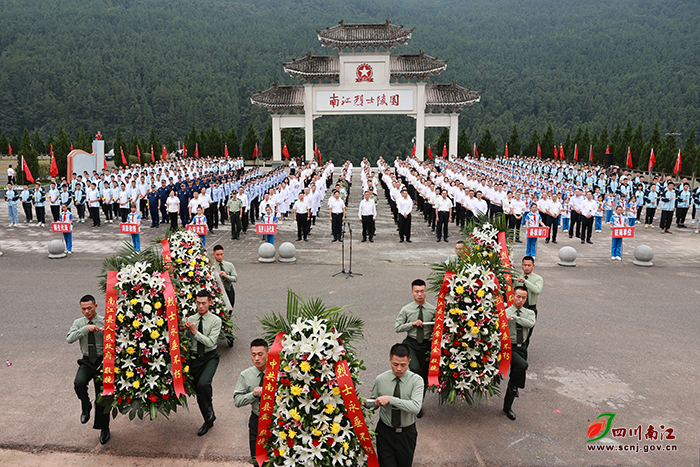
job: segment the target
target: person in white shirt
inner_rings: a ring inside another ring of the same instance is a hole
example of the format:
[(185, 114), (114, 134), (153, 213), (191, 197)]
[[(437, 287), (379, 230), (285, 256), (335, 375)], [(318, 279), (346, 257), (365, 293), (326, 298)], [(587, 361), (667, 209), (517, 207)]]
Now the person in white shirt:
[(582, 222), (581, 213), (581, 205), (584, 199), (581, 190), (578, 188), (576, 188), (573, 196), (570, 201), (570, 209), (571, 207), (570, 215), (569, 238), (572, 238), (574, 234), (574, 225), (575, 227), (575, 233), (577, 238), (581, 238), (581, 226)]
[(129, 194), (126, 190), (126, 184), (122, 182), (121, 186), (121, 190), (119, 193), (118, 201), (119, 203), (119, 214), (121, 218), (121, 222), (125, 224), (128, 215), (130, 211), (129, 202)]
[(332, 226), (333, 242), (340, 241), (342, 233), (342, 224), (344, 221), (346, 213), (345, 203), (340, 198), (340, 193), (336, 188), (332, 193), (332, 197), (328, 201), (329, 213)]
[(517, 243), (522, 243), (520, 239), (520, 230), (522, 222), (523, 215), (526, 207), (526, 203), (522, 199), (522, 195), (520, 190), (516, 190), (514, 198), (510, 201), (511, 209), (511, 214), (509, 220), (509, 228), (514, 229), (514, 241)]
[(409, 243), (413, 242), (410, 240), (411, 230), (411, 212), (413, 208), (413, 203), (412, 199), (408, 197), (408, 191), (404, 186), (401, 190), (400, 195), (396, 202), (399, 224), (399, 233), (400, 243), (404, 243), (404, 239)]
[(581, 224), (582, 222), (581, 231), (581, 243), (587, 243), (592, 244), (591, 240), (591, 236), (593, 224), (593, 217), (597, 209), (597, 201), (593, 199), (593, 193), (590, 191), (586, 193), (586, 199), (581, 202)]
[(247, 235), (248, 221), (248, 217), (249, 219), (248, 213), (250, 206), (250, 202), (248, 197), (245, 191), (245, 187), (243, 184), (239, 189), (238, 199), (242, 202), (243, 206), (243, 210), (241, 214), (242, 232)]
[(199, 192), (195, 191), (193, 193), (193, 198), (189, 201), (188, 206), (188, 208), (190, 212), (190, 216), (193, 217), (198, 214), (197, 213), (197, 209), (200, 205)]
[(481, 191), (477, 191), (475, 199), (471, 201), (471, 206), (473, 214), (476, 217), (485, 216), (488, 211), (488, 207), (487, 202), (483, 199), (483, 195)]
[(212, 209), (216, 209), (216, 206), (212, 204), (212, 199), (208, 193), (206, 188), (202, 188), (201, 193), (199, 197), (199, 201), (204, 210), (204, 214), (207, 220), (208, 232), (214, 232)]
[(171, 231), (174, 232), (178, 229), (178, 216), (180, 209), (180, 200), (176, 195), (174, 190), (171, 190), (169, 196), (166, 200), (167, 210), (170, 218), (171, 226)]
[(13, 186), (15, 183), (15, 171), (13, 168), (12, 164), (10, 164), (7, 170), (7, 175), (8, 185), (12, 184)]
[(48, 193), (48, 198), (51, 211), (53, 219), (53, 222), (57, 222), (60, 217), (60, 193), (56, 186), (56, 182), (52, 182), (51, 187)]
[(443, 238), (446, 243), (448, 240), (448, 226), (451, 219), (451, 212), (453, 205), (452, 200), (447, 197), (447, 190), (442, 188), (440, 195), (435, 200), (435, 206), (436, 216), (438, 220), (437, 225), (437, 242), (440, 242)]
[(300, 191), (298, 198), (293, 207), (296, 215), (297, 229), (297, 241), (301, 241), (303, 236), (303, 241), (308, 241), (309, 226), (311, 214), (310, 206), (308, 204), (304, 199), (304, 193)]
[(100, 227), (101, 223), (100, 221), (99, 198), (99, 192), (95, 183), (93, 182), (87, 192), (87, 197), (88, 207), (93, 224), (93, 228)]
[(562, 204), (560, 200), (560, 194), (554, 193), (548, 205), (548, 218), (549, 224), (545, 223), (549, 227), (548, 236), (545, 241), (545, 243), (549, 243), (551, 237), (552, 243), (557, 244), (556, 238), (559, 224), (559, 216), (561, 212), (562, 208)]
[(377, 214), (375, 201), (371, 197), (371, 191), (367, 190), (364, 193), (364, 199), (359, 203), (358, 216), (362, 223), (362, 242), (366, 241), (368, 236), (371, 243), (373, 239), (375, 231), (375, 226), (376, 214)]

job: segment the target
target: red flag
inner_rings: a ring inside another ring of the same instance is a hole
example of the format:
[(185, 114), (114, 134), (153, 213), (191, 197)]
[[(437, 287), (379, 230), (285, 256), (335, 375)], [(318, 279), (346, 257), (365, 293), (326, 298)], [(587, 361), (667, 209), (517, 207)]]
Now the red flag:
[(253, 159), (257, 158), (259, 155), (259, 151), (258, 144), (256, 143), (253, 154)]
[(226, 158), (229, 158), (230, 157), (229, 152), (227, 147), (227, 143), (225, 143), (225, 149), (224, 154)]
[(633, 168), (633, 163), (631, 153), (631, 148), (629, 147), (628, 146), (627, 163), (628, 168)]
[(286, 143), (285, 143), (283, 148), (282, 153), (286, 159), (289, 159), (290, 156), (289, 153)]
[(141, 155), (139, 146), (137, 144), (137, 153), (139, 164), (141, 164)]
[(318, 148), (317, 143), (314, 143), (314, 154), (317, 158), (318, 156)]
[(650, 171), (653, 169), (656, 160), (653, 148), (652, 147), (651, 152), (648, 167), (648, 171)]
[(107, 162), (106, 158), (103, 158), (103, 168), (104, 170), (108, 170)]
[(155, 161), (153, 145), (151, 145), (151, 159), (152, 163), (155, 163)]
[(121, 146), (120, 147), (122, 163), (124, 166), (128, 165), (127, 160), (125, 156), (124, 152)]
[(415, 156), (416, 146), (414, 142), (413, 148), (411, 152), (411, 157), (414, 157)]
[(559, 154), (558, 149), (555, 142), (554, 147), (554, 159), (557, 160), (559, 158)]
[(475, 158), (478, 158), (478, 154), (477, 147), (476, 143), (474, 143), (473, 148), (473, 154)]
[(607, 145), (606, 148), (606, 154), (609, 154), (610, 152), (609, 145)]
[(12, 148), (11, 144), (8, 144), (9, 151), (9, 155), (12, 155)]
[(674, 170), (674, 175), (677, 175), (682, 169), (681, 150), (679, 149), (677, 158), (675, 163)]
[(167, 152), (166, 147), (167, 146), (163, 145), (162, 155), (162, 159), (165, 160), (166, 160), (167, 156)]
[(73, 151), (74, 150), (73, 145), (71, 142), (71, 151)]
[(196, 143), (194, 155), (195, 158), (199, 157), (198, 147), (198, 143)]
[(59, 172), (55, 158), (52, 151), (51, 157), (50, 170), (50, 177), (54, 177), (58, 176)]
[(52, 142), (50, 145), (50, 153), (53, 158), (54, 155)]
[(540, 158), (542, 157), (542, 155), (540, 143), (538, 143), (537, 148), (537, 157)]
[(508, 158), (509, 156), (508, 145), (506, 142), (505, 149), (505, 155), (504, 153), (505, 158)]
[(320, 166), (322, 158), (320, 150), (320, 148), (318, 151), (318, 160)]
[(565, 156), (563, 146), (563, 144), (560, 144), (559, 159), (561, 160), (565, 160)]
[(25, 175), (25, 179), (33, 183), (35, 182), (35, 181), (25, 160), (23, 156), (22, 157), (22, 170), (24, 171)]
[[(447, 159), (447, 152), (446, 143), (444, 143), (442, 153), (442, 157), (443, 159)], [(506, 146), (506, 152), (507, 150), (507, 144)], [(506, 156), (507, 158), (507, 155)]]
[(183, 142), (183, 156), (185, 157), (187, 156), (187, 152), (186, 147)]
[(590, 145), (589, 154), (589, 163), (593, 163), (593, 149), (592, 145)]
[(575, 151), (574, 158), (577, 163), (578, 161), (578, 154), (577, 143), (575, 146)]
[(428, 157), (432, 160), (433, 160), (433, 156), (432, 154), (431, 147), (429, 144), (428, 151)]

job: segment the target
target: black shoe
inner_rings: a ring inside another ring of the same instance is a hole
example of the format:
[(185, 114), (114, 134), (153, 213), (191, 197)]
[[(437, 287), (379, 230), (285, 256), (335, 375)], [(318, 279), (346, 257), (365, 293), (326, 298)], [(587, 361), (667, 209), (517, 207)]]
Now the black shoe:
[(585, 244), (585, 241), (581, 241), (581, 244)]
[(303, 241), (308, 242), (308, 239), (306, 238), (303, 239), (305, 240)]
[(297, 238), (296, 242), (297, 240), (297, 242), (303, 240), (301, 238)]
[(80, 417), (80, 420), (81, 424), (86, 424), (90, 419), (90, 409), (86, 410), (88, 411), (83, 411)]
[(400, 239), (399, 243), (403, 243), (405, 241), (402, 239)]
[(234, 343), (234, 338), (232, 337), (226, 337), (227, 344), (229, 347), (233, 347)]
[(586, 243), (591, 244), (592, 244), (594, 243), (589, 240), (587, 240)]
[(371, 238), (368, 240), (371, 242), (373, 242), (373, 239)]
[(406, 241), (407, 243), (411, 243), (413, 242), (409, 239), (407, 239)]
[(211, 427), (213, 427), (213, 423), (214, 422), (210, 423), (205, 422), (200, 428), (198, 431), (198, 436), (202, 436), (206, 434)]
[(101, 430), (100, 439), (100, 444), (104, 445), (109, 441), (111, 436), (109, 428), (105, 428)]
[(553, 245), (554, 244), (555, 244), (559, 243), (555, 240), (552, 240)]
[(506, 411), (505, 407), (503, 410), (506, 414), (509, 419), (514, 421), (515, 419), (516, 421), (516, 416), (512, 409), (507, 409)]
[(551, 241), (548, 239), (547, 239), (545, 240), (545, 244), (547, 244)]
[(334, 238), (332, 241), (332, 242), (336, 242), (339, 240)]
[(441, 238), (440, 240), (439, 238), (435, 241), (439, 243), (440, 241), (441, 243)]
[(366, 242), (367, 240), (368, 239), (364, 238), (360, 241), (362, 242)]
[(416, 417), (418, 418), (422, 418), (424, 414), (424, 412), (422, 408), (421, 408), (419, 412)]
[(213, 423), (216, 419), (212, 404), (207, 409), (206, 422), (213, 425)]

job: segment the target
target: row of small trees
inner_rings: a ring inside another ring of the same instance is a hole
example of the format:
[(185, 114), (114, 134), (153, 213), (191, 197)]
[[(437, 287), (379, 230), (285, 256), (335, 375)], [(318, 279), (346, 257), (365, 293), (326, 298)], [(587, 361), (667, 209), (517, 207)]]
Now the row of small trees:
[[(634, 169), (647, 170), (650, 153), (653, 147), (656, 158), (655, 171), (672, 171), (678, 151), (678, 137), (672, 129), (662, 137), (658, 122), (655, 126), (649, 139), (645, 139), (641, 123), (634, 130), (629, 119), (623, 131), (619, 122), (611, 136), (606, 125), (600, 132), (590, 133), (588, 127), (578, 128), (574, 136), (569, 132), (564, 142), (555, 141), (551, 123), (540, 137), (540, 131), (535, 130), (526, 144), (521, 140), (516, 125), (507, 141), (510, 155), (520, 154), (529, 157), (537, 157), (539, 147), (543, 158), (554, 159), (554, 148), (563, 145), (566, 160), (573, 160), (576, 146), (580, 162), (588, 162), (589, 148), (593, 147), (593, 163), (603, 163), (608, 147), (616, 165), (626, 166), (627, 148), (631, 149)], [(49, 155), (53, 149), (60, 176), (66, 176), (67, 156), (72, 148), (90, 152), (94, 135), (81, 128), (72, 140), (61, 125), (56, 138), (51, 131), (45, 140), (36, 130), (32, 135), (26, 128), (20, 140), (14, 132), (10, 140), (4, 133), (0, 134), (0, 154), (16, 154), (18, 168), (23, 155), (33, 175), (39, 173), (38, 155)], [(197, 130), (193, 124), (191, 130), (183, 139), (189, 157), (194, 157), (196, 147), (200, 156), (223, 157), (227, 149), (230, 158), (242, 157), (251, 160), (257, 144), (262, 158), (269, 160), (272, 156), (272, 126), (268, 126), (261, 142), (251, 122), (240, 144), (235, 127), (222, 131), (214, 127)], [(147, 138), (141, 138), (135, 132), (127, 141), (118, 126), (112, 145), (107, 143), (106, 148), (114, 148), (115, 155), (114, 162), (118, 167), (122, 164), (120, 148), (124, 150), (128, 163), (136, 163), (139, 150), (144, 163), (150, 163), (151, 146), (157, 159), (161, 156), (163, 144), (169, 154), (182, 147), (171, 134), (165, 144), (152, 128)], [(478, 140), (471, 141), (463, 127), (458, 136), (458, 157), (463, 158), (471, 154), (475, 141), (479, 152), (489, 159), (505, 153), (505, 145), (499, 143), (487, 127)], [(696, 144), (696, 134), (694, 129), (685, 139), (685, 144), (682, 149), (683, 173), (700, 172), (700, 149)], [(287, 146), (290, 157), (304, 157), (305, 137), (302, 129), (283, 129), (282, 140)], [(444, 143), (449, 146), (449, 131), (444, 129), (431, 149), (433, 156), (441, 155)], [(23, 181), (23, 174), (18, 169), (18, 181)]]

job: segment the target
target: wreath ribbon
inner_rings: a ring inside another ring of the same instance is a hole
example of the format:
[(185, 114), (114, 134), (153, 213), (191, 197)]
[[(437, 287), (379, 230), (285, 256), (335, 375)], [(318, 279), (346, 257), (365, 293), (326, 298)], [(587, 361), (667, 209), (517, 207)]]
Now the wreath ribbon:
[(504, 378), (506, 377), (510, 367), (512, 352), (510, 334), (505, 310), (506, 308), (500, 290), (498, 280), (496, 277), (495, 281), (497, 293), (495, 295), (495, 303), (498, 314), (499, 329), (501, 333), (501, 357), (498, 374), (499, 373), (503, 374)]
[(372, 444), (371, 439), (361, 407), (356, 393), (354, 384), (350, 375), (349, 367), (346, 359), (335, 363), (335, 371), (338, 384), (344, 404), (346, 408), (346, 412), (361, 445), (368, 457), (367, 463), (368, 467), (379, 467), (377, 455)]
[(181, 358), (178, 326), (179, 322), (177, 312), (178, 308), (173, 285), (170, 276), (168, 272), (162, 272), (161, 277), (165, 282), (164, 292), (166, 307), (166, 316), (167, 320), (170, 345), (170, 355), (173, 379), (173, 386), (177, 398), (186, 394), (184, 387), (184, 376), (182, 372), (182, 363)]
[(455, 273), (449, 270), (445, 275), (438, 297), (432, 340), (429, 366), (428, 383), (429, 386), (439, 386), (439, 371), (443, 330), (445, 315), (445, 297), (449, 289), (449, 285), (451, 280)]
[(115, 334), (117, 303), (117, 291), (115, 287), (117, 282), (117, 271), (108, 271), (107, 276), (105, 311), (105, 324), (103, 334), (104, 338), (103, 343), (103, 396), (110, 396), (114, 394), (115, 371)]
[(170, 268), (172, 264), (172, 256), (169, 241), (167, 238), (161, 241), (162, 248), (162, 252), (164, 263), (166, 268)]
[(270, 435), (269, 427), (271, 422), (274, 408), (275, 396), (277, 384), (277, 377), (280, 365), (280, 359), (279, 354), (282, 349), (282, 341), (286, 333), (279, 331), (272, 346), (269, 350), (265, 374), (263, 382), (258, 422), (258, 432), (256, 442), (256, 458), (258, 466), (262, 467), (263, 463), (268, 460), (268, 453), (265, 445)]
[[(507, 268), (511, 268), (512, 264), (509, 258), (508, 249), (505, 232), (499, 232), (497, 237), (500, 248), (500, 255), (502, 262), (503, 266)], [(509, 273), (505, 273), (504, 275), (506, 282), (506, 306), (512, 305), (513, 301), (513, 290), (512, 275)]]

